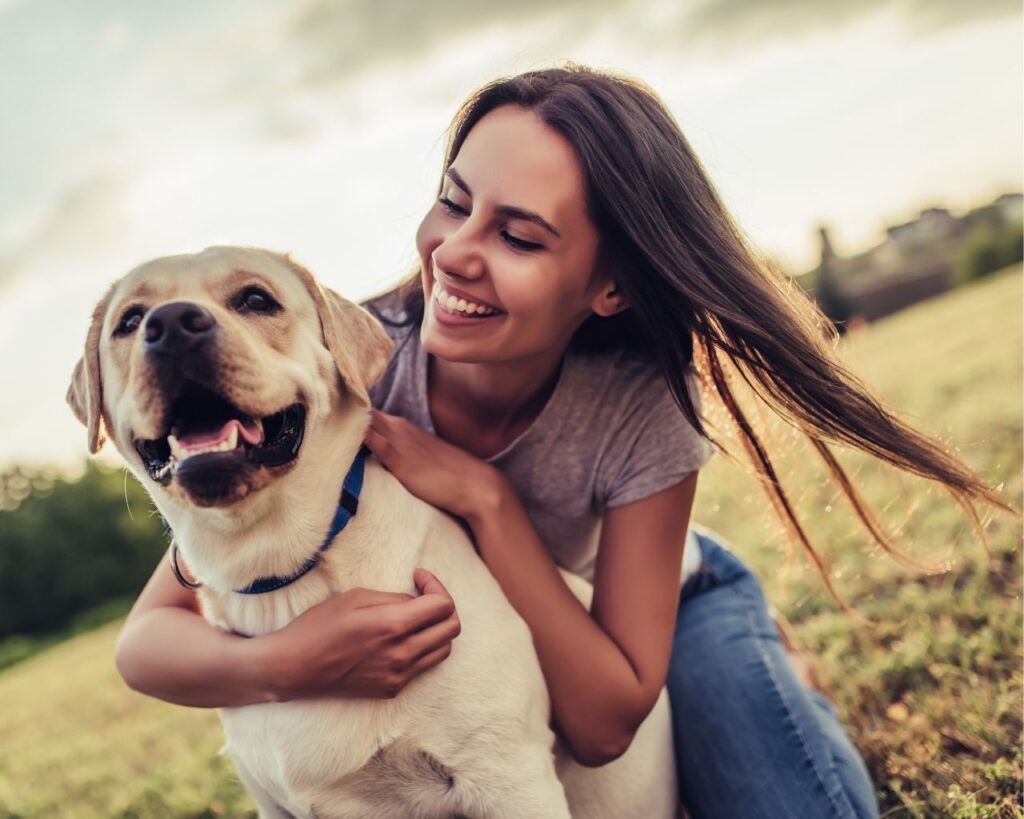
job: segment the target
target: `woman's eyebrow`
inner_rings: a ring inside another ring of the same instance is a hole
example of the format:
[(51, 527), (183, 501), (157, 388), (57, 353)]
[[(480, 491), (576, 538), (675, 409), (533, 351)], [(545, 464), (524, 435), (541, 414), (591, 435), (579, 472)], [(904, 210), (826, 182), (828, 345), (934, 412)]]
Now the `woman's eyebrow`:
[(468, 195), (472, 197), (472, 193), (468, 185), (458, 172), (453, 167), (449, 167), (447, 170), (445, 175), (449, 178), (461, 189)]
[[(545, 229), (556, 237), (561, 239), (561, 234), (546, 220), (536, 212), (509, 205), (500, 205), (495, 207), (495, 212), (508, 218), (520, 219), (532, 222)], [(473, 196), (469, 186), (461, 176), (453, 167), (449, 167), (445, 175), (458, 187), (464, 191), (468, 196)]]

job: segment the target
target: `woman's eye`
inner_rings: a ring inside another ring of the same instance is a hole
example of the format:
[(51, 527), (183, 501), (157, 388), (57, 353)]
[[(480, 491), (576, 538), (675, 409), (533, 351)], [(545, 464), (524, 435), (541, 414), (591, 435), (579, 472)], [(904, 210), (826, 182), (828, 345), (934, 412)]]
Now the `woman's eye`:
[(140, 307), (131, 307), (123, 314), (114, 331), (114, 336), (124, 336), (129, 335), (135, 331), (141, 325), (145, 310)]
[(468, 215), (468, 210), (465, 208), (455, 203), (449, 198), (442, 196), (438, 200), (443, 209), (451, 213), (465, 216)]
[(536, 243), (521, 239), (511, 234), (507, 231), (502, 231), (501, 234), (505, 242), (515, 249), (526, 251), (531, 251), (543, 248), (542, 244)]
[(244, 310), (257, 313), (272, 313), (280, 310), (280, 305), (265, 291), (257, 287), (247, 287), (241, 293), (238, 298), (237, 303), (238, 308)]

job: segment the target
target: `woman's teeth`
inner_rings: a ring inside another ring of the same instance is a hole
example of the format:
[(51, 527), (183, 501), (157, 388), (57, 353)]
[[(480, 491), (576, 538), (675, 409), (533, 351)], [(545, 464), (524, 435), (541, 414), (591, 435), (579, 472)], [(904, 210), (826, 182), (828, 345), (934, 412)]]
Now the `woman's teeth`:
[(435, 282), (432, 295), (438, 305), (449, 312), (462, 314), (467, 316), (484, 317), (498, 314), (500, 311), (490, 307), (474, 303), (447, 293), (440, 285)]

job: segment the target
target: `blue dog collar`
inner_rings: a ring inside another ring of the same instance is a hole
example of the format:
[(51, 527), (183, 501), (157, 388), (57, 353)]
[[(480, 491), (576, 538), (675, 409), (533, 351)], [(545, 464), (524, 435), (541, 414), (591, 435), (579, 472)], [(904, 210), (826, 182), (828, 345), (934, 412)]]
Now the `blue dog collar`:
[(365, 460), (370, 451), (364, 444), (357, 454), (344, 480), (339, 503), (327, 535), (317, 551), (294, 573), (286, 577), (275, 576), (260, 578), (243, 588), (233, 590), (241, 594), (260, 594), (274, 591), (287, 586), (301, 578), (319, 564), (322, 554), (327, 551), (335, 538), (356, 514), (358, 507), (358, 502), (363, 483)]
[[(336, 537), (347, 525), (357, 512), (359, 497), (363, 484), (365, 461), (370, 452), (364, 444), (357, 454), (344, 480), (339, 503), (327, 534), (317, 551), (294, 573), (286, 577), (274, 576), (259, 578), (243, 588), (233, 590), (237, 593), (253, 595), (266, 593), (283, 588), (300, 579), (319, 564), (322, 554), (328, 550)], [(199, 588), (202, 584), (193, 582), (185, 578), (178, 565), (178, 547), (174, 543), (171, 556), (171, 566), (179, 582), (188, 588)], [(164, 523), (167, 533), (173, 537), (173, 533)]]

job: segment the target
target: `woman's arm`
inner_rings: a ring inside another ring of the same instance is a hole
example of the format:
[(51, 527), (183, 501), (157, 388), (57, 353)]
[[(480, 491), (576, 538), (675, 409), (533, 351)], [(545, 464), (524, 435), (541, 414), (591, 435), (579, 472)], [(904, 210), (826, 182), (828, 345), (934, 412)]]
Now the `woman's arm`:
[(641, 501), (605, 511), (597, 562), (594, 598), (589, 616), (566, 586), (513, 489), (499, 472), (491, 494), (477, 494), (477, 509), (466, 514), (480, 553), (512, 604), (529, 625), (550, 692), (555, 723), (577, 761), (587, 765), (602, 765), (625, 753), (637, 729), (656, 702), (667, 673), (678, 603), (681, 559), (697, 481), (696, 472), (677, 485)]
[(268, 672), (258, 643), (213, 627), (202, 618), (194, 591), (180, 586), (165, 559), (156, 569), (128, 615), (117, 642), (115, 660), (118, 669), (127, 684), (137, 691), (177, 704), (202, 707), (240, 706), (274, 699)]
[(115, 660), (123, 679), (134, 690), (172, 703), (198, 707), (226, 707), (318, 696), (394, 697), (411, 678), (446, 658), (460, 626), (451, 597), (430, 573), (419, 569), (413, 580), (422, 594), (418, 597), (356, 588), (313, 607), (280, 631), (249, 639), (220, 630), (202, 619), (194, 592), (179, 586), (166, 560), (160, 563), (129, 614), (118, 638)]
[(635, 732), (656, 701), (667, 672), (678, 601), (682, 554), (696, 486), (697, 472), (668, 489), (643, 500), (605, 511), (599, 547), (592, 609), (589, 615), (565, 584), (508, 479), (494, 467), (401, 418), (374, 411), (366, 440), (375, 455), (413, 494), (468, 521), (478, 550), (513, 605), (530, 627), (551, 696), (554, 721), (578, 762), (597, 766), (608, 762), (625, 752)]

